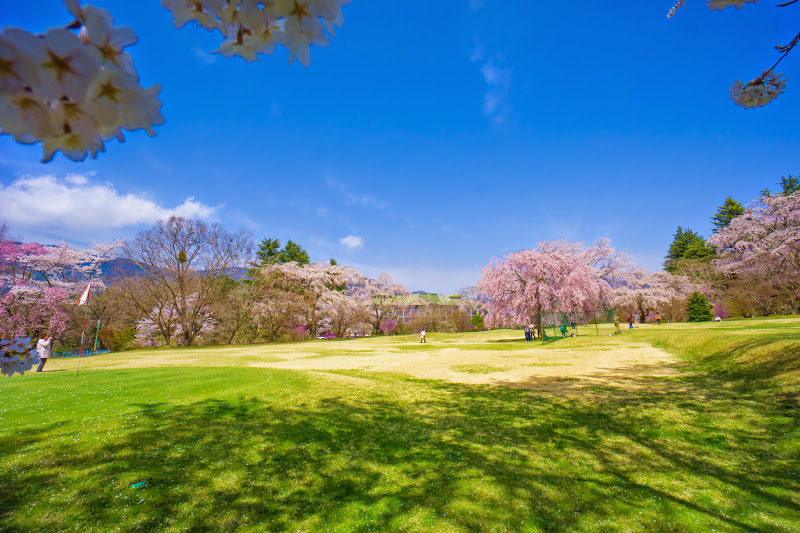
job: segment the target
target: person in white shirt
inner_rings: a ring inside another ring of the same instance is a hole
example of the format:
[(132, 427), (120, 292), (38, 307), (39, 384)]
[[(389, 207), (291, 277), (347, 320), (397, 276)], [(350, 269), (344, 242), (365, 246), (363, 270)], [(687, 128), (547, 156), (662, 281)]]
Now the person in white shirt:
[(426, 334), (425, 330), (422, 330), (420, 335), (421, 341), (420, 339), (420, 343), (426, 343)]
[(48, 336), (47, 338), (42, 338), (37, 342), (37, 346), (36, 348), (40, 359), (40, 363), (36, 371), (37, 372), (41, 372), (50, 356), (51, 352), (51, 347), (52, 337)]

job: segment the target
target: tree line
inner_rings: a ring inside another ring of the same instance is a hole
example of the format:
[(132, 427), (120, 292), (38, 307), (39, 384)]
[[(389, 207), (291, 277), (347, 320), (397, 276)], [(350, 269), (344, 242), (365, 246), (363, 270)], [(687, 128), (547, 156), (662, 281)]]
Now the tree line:
[(665, 271), (685, 276), (695, 284), (705, 288), (705, 292), (715, 301), (715, 313), (723, 316), (756, 316), (800, 313), (800, 206), (800, 176), (790, 174), (782, 177), (778, 183), (779, 189), (774, 193), (767, 188), (763, 189), (758, 197), (745, 206), (731, 197), (727, 197), (710, 218), (712, 226), (708, 240), (690, 229), (679, 226), (668, 249), (664, 264)]
[(618, 316), (638, 314), (641, 320), (710, 320), (715, 317), (800, 313), (800, 177), (789, 174), (780, 180), (780, 192), (774, 194), (766, 188), (747, 208), (728, 196), (711, 219), (714, 234), (707, 240), (690, 229), (679, 226), (669, 247), (662, 271), (650, 273), (635, 266), (627, 254), (616, 251), (604, 237), (589, 246), (564, 241), (542, 242), (534, 249), (519, 250), (494, 259), (485, 267), (476, 288), (485, 305), (487, 326), (493, 327), (535, 324), (541, 330), (545, 313), (558, 313), (565, 316), (597, 317), (605, 310), (615, 310)]
[[(352, 268), (339, 265), (335, 259), (312, 263), (306, 249), (290, 239), (283, 246), (277, 238), (264, 238), (257, 247), (247, 231), (229, 232), (219, 225), (178, 217), (160, 221), (128, 241), (96, 246), (92, 251), (79, 251), (63, 243), (48, 247), (35, 243), (24, 243), (3, 223), (0, 229), (0, 333), (4, 339), (16, 336), (54, 334), (64, 346), (74, 347), (78, 342), (84, 309), (73, 304), (89, 282), (94, 290), (88, 310), (89, 324), (101, 323), (98, 333), (101, 345), (116, 350), (133, 346), (182, 346), (280, 341), (322, 337), (339, 338), (353, 335), (407, 333), (423, 329), (456, 331), (477, 327), (470, 320), (468, 297), (460, 310), (427, 305), (384, 273), (374, 280)], [(117, 256), (123, 258), (122, 268), (110, 258)]]
[[(66, 347), (76, 347), (85, 308), (73, 305), (89, 281), (95, 290), (88, 312), (89, 324), (102, 324), (97, 333), (103, 346), (116, 350), (132, 346), (252, 343), (323, 337), (427, 331), (462, 331), (479, 328), (539, 324), (545, 312), (581, 315), (614, 308), (620, 316), (636, 313), (644, 320), (701, 320), (713, 317), (800, 313), (800, 177), (791, 175), (781, 178), (779, 193), (766, 190), (746, 207), (729, 196), (711, 217), (712, 234), (707, 240), (689, 228), (679, 226), (668, 249), (663, 270), (652, 274), (635, 266), (628, 255), (615, 249), (605, 237), (588, 246), (564, 241), (542, 242), (535, 249), (519, 250), (490, 260), (476, 286), (463, 289), (457, 305), (427, 304), (383, 273), (375, 280), (332, 259), (313, 263), (305, 249), (290, 239), (284, 246), (275, 238), (264, 238), (257, 247), (247, 231), (231, 232), (219, 225), (178, 217), (159, 221), (127, 241), (93, 245), (91, 250), (78, 250), (63, 243), (53, 246), (25, 242), (0, 221), (0, 335), (7, 339), (17, 336), (52, 334)], [(129, 268), (109, 269), (117, 256), (125, 259)]]

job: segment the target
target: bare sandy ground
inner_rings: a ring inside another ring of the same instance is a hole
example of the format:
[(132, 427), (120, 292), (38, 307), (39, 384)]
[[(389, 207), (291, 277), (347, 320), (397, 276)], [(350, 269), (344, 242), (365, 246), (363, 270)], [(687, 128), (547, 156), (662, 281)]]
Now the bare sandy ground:
[(664, 392), (675, 389), (677, 384), (668, 379), (680, 374), (674, 356), (644, 343), (632, 343), (619, 346), (581, 347), (576, 349), (466, 350), (458, 346), (417, 346), (415, 351), (404, 351), (391, 348), (370, 354), (358, 353), (309, 358), (300, 354), (293, 359), (290, 353), (282, 354), (286, 361), (252, 363), (253, 366), (311, 371), (359, 370), (405, 374), (416, 378), (444, 380), (455, 383), (492, 385), (532, 390), (544, 393), (568, 396), (584, 396), (588, 394), (641, 391)]
[[(82, 365), (87, 370), (162, 367), (258, 367), (316, 372), (329, 379), (346, 380), (344, 375), (331, 372), (351, 370), (400, 374), (422, 379), (443, 380), (454, 383), (511, 387), (567, 397), (580, 397), (624, 394), (632, 392), (669, 392), (681, 387), (680, 380), (671, 379), (681, 374), (675, 356), (627, 336), (584, 336), (559, 340), (554, 346), (521, 342), (521, 333), (513, 331), (495, 331), (476, 334), (433, 334), (427, 344), (420, 344), (416, 336), (367, 338), (344, 341), (313, 341), (309, 343), (263, 344), (258, 345), (135, 351), (86, 358)], [(55, 358), (46, 370), (53, 371), (74, 370), (78, 362), (74, 359)]]

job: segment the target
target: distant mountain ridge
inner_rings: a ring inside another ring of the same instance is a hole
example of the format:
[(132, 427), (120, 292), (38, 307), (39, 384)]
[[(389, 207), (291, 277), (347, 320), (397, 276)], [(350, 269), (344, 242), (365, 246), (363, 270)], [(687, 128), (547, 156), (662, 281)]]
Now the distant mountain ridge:
[[(100, 271), (100, 276), (106, 283), (110, 283), (115, 279), (121, 276), (135, 276), (140, 275), (145, 271), (133, 261), (127, 258), (118, 257), (101, 264)], [(225, 274), (236, 280), (246, 279), (247, 275), (247, 269), (240, 267), (226, 269)]]

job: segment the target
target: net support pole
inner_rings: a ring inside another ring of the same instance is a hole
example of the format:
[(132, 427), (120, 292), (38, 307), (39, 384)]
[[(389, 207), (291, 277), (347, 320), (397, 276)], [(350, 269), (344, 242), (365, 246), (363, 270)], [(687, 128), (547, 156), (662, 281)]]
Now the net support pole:
[(95, 355), (97, 351), (99, 332), (101, 320), (99, 318), (97, 324), (96, 336), (94, 346), (93, 352)]
[(597, 314), (597, 310), (593, 310), (593, 314), (596, 327), (596, 331), (598, 337), (599, 335), (599, 331)]

